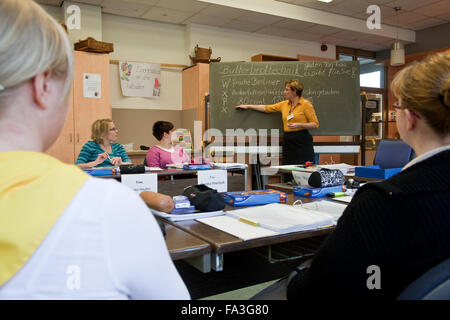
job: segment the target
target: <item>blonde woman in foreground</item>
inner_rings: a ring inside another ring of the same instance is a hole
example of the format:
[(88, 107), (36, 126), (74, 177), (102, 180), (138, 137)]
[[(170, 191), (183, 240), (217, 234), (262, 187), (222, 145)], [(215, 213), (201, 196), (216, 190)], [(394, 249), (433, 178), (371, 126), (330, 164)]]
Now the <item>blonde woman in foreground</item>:
[(57, 138), (63, 126), (68, 108), (68, 95), (73, 75), (73, 55), (70, 43), (63, 29), (39, 6), (31, 0), (1, 0), (0, 5), (0, 299), (189, 299), (189, 294), (170, 257), (164, 239), (154, 218), (143, 201), (130, 189), (114, 181), (94, 179), (75, 166), (65, 164), (43, 153)]

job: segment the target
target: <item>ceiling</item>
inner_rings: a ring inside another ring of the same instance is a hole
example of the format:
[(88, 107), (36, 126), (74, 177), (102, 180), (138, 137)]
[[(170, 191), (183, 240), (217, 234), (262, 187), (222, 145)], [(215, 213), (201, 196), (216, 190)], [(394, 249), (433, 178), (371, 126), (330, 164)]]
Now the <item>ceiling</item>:
[[(376, 35), (371, 35), (364, 32), (352, 31), (329, 26), (324, 23), (314, 23), (252, 11), (195, 0), (75, 0), (75, 2), (102, 6), (102, 12), (124, 16), (178, 24), (186, 24), (193, 23), (281, 37), (331, 44), (374, 51), (379, 51), (389, 48), (393, 41), (393, 38)], [(334, 0), (330, 3), (325, 3), (314, 0), (277, 0), (282, 5), (289, 4), (318, 10), (364, 21), (370, 16), (365, 12), (369, 5), (378, 5), (381, 10), (381, 24), (416, 31), (450, 22), (450, 0)], [(37, 2), (49, 5), (61, 6), (64, 0), (37, 0)], [(400, 6), (401, 10), (397, 14), (393, 7)]]

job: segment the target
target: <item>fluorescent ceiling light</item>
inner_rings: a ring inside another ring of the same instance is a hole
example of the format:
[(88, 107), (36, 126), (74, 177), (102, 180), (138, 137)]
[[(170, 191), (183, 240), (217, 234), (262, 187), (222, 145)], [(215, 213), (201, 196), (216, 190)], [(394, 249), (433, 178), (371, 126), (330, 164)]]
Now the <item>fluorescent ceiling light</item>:
[(318, 0), (316, 1), (322, 2), (329, 3), (333, 1), (334, 0)]

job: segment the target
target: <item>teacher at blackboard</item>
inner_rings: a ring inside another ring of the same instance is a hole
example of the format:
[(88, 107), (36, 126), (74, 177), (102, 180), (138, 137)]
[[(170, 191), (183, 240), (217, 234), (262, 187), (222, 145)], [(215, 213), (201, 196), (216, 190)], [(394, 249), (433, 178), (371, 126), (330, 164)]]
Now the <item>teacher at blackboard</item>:
[(272, 105), (240, 105), (235, 107), (239, 109), (250, 109), (266, 113), (281, 112), (284, 130), (283, 147), (283, 164), (302, 164), (308, 161), (315, 162), (315, 156), (313, 146), (313, 139), (308, 130), (318, 128), (319, 124), (314, 108), (311, 102), (302, 97), (303, 85), (299, 79), (286, 81), (284, 92), (286, 100), (280, 102)]

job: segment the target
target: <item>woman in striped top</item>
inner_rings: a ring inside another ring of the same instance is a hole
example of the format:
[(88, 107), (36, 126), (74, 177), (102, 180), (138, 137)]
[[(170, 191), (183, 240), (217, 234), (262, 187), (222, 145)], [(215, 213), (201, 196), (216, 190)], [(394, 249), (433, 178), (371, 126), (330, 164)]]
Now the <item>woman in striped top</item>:
[(118, 143), (114, 143), (118, 137), (118, 130), (111, 119), (101, 119), (94, 122), (92, 126), (92, 133), (91, 135), (92, 141), (88, 141), (82, 148), (80, 153), (75, 163), (78, 167), (83, 168), (98, 167), (119, 166), (123, 164), (131, 164), (131, 161), (122, 145)]

